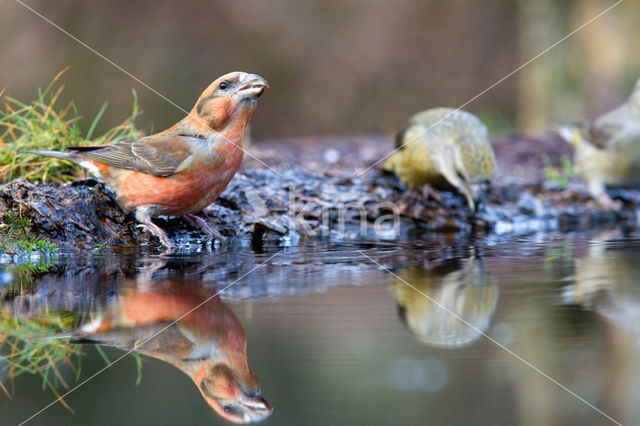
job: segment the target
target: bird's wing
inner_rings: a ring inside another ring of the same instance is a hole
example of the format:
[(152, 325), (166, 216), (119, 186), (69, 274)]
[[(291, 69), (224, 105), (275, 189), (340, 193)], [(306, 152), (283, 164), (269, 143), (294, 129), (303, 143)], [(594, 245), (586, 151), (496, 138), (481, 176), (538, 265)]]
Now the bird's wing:
[(627, 126), (616, 133), (608, 143), (607, 147), (620, 152), (623, 152), (628, 159), (634, 159), (633, 161), (637, 161), (635, 159), (640, 158), (640, 124), (634, 124), (632, 123)]
[(109, 346), (114, 346), (124, 350), (135, 348), (147, 350), (157, 350), (167, 347), (172, 350), (175, 350), (174, 346), (191, 348), (193, 344), (181, 334), (176, 325), (168, 322), (161, 322), (128, 328), (114, 328), (109, 330), (96, 333), (69, 333), (45, 337), (48, 339), (61, 338), (71, 338), (73, 343), (88, 344), (97, 344)]
[(74, 147), (69, 149), (81, 153), (83, 157), (115, 167), (151, 174), (156, 176), (165, 177), (175, 174), (182, 164), (189, 160), (192, 154), (191, 145), (202, 141), (194, 137), (175, 135), (155, 135), (135, 140), (126, 140), (112, 145), (95, 147)]
[(586, 124), (585, 131), (587, 138), (592, 144), (601, 149), (606, 147), (611, 140), (627, 126), (631, 119), (628, 105), (624, 104), (619, 107), (598, 117), (591, 122)]

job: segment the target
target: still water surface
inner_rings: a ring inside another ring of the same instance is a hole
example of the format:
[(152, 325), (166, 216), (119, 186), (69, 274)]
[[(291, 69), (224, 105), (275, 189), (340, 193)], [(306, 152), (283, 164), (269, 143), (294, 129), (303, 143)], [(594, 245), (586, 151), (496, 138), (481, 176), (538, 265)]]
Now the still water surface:
[(229, 420), (262, 421), (266, 425), (521, 425), (614, 424), (606, 415), (623, 424), (639, 424), (640, 355), (640, 235), (630, 231), (610, 231), (585, 235), (536, 235), (520, 237), (455, 238), (440, 237), (426, 241), (313, 244), (298, 247), (228, 248), (216, 252), (161, 258), (141, 253), (61, 254), (50, 272), (30, 281), (12, 264), (0, 271), (3, 280), (0, 379), (12, 399), (0, 392), (1, 424), (19, 424), (56, 399), (51, 388), (43, 389), (40, 373), (15, 375), (16, 361), (10, 361), (12, 350), (39, 347), (31, 356), (46, 353), (57, 368), (48, 373), (60, 395), (84, 381), (107, 365), (99, 350), (114, 364), (65, 397), (69, 409), (57, 403), (28, 422), (41, 425), (229, 424)]

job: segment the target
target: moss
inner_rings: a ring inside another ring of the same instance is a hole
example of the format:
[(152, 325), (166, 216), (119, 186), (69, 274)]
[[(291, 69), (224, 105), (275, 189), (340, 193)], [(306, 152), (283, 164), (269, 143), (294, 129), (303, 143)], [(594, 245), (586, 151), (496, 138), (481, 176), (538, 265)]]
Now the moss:
[(1, 219), (0, 224), (0, 251), (10, 254), (37, 252), (45, 254), (53, 254), (57, 252), (57, 248), (54, 244), (47, 240), (34, 235), (31, 231), (31, 224), (29, 219), (22, 216), (11, 211), (7, 211)]

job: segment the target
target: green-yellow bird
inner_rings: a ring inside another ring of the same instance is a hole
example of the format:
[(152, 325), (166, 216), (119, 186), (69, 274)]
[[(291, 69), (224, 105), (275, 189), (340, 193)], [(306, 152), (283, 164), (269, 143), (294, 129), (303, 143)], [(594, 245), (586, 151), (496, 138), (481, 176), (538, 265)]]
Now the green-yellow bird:
[(575, 147), (575, 171), (578, 176), (586, 181), (591, 194), (603, 207), (614, 210), (620, 210), (621, 204), (613, 200), (606, 192), (606, 187), (619, 188), (640, 187), (640, 80), (638, 80), (632, 93), (627, 101), (615, 109), (589, 121), (575, 125), (563, 125), (556, 128), (559, 134)]
[(396, 140), (397, 151), (391, 155), (383, 168), (394, 172), (404, 184), (411, 186), (418, 186), (429, 184), (438, 187), (454, 186), (465, 198), (471, 209), (475, 210), (477, 201), (481, 198), (495, 172), (495, 154), (489, 141), (487, 128), (477, 117), (465, 111), (448, 108), (436, 108), (421, 112), (413, 116), (397, 135)]

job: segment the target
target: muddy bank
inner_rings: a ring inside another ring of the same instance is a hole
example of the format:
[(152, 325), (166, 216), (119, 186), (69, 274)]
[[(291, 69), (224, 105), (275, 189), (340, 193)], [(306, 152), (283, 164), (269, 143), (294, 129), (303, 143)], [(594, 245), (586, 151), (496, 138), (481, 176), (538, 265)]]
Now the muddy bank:
[[(615, 213), (604, 210), (591, 200), (581, 182), (570, 182), (567, 187), (545, 180), (544, 156), (558, 166), (561, 156), (571, 156), (571, 148), (553, 136), (542, 135), (534, 137), (512, 136), (494, 139), (499, 171), (489, 197), (474, 215), (467, 207), (462, 197), (455, 193), (424, 188), (418, 190), (405, 188), (393, 175), (373, 169), (359, 176), (355, 174), (384, 155), (392, 144), (389, 138), (375, 137), (310, 139), (257, 143), (252, 146), (252, 154), (274, 169), (266, 168), (250, 157), (217, 202), (206, 209), (201, 215), (233, 241), (260, 242), (264, 241), (295, 242), (302, 238), (392, 238), (414, 236), (430, 232), (527, 232), (536, 230), (585, 229), (619, 223), (635, 223), (640, 199), (639, 191), (614, 192), (625, 204), (623, 212)], [(158, 242), (137, 228), (135, 220), (117, 207), (110, 189), (95, 179), (81, 179), (65, 185), (49, 184), (36, 185), (23, 180), (16, 180), (0, 190), (0, 216), (11, 210), (31, 219), (33, 232), (64, 247), (94, 248), (99, 246), (153, 244)], [(205, 238), (180, 218), (157, 218), (158, 222), (182, 248), (200, 247)]]

